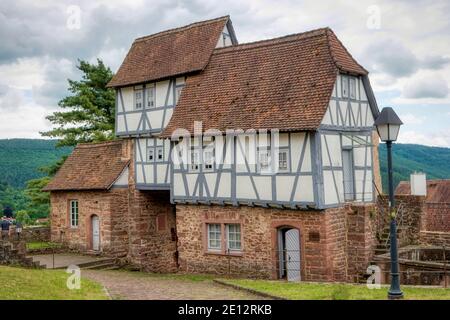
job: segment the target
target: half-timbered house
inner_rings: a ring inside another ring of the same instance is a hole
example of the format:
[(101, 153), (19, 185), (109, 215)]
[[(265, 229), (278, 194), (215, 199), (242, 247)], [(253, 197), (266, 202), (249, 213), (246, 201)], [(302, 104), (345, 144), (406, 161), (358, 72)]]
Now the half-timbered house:
[[(128, 186), (128, 205), (127, 212), (129, 249), (127, 259), (156, 272), (179, 269), (195, 272), (229, 273), (271, 278), (286, 277), (290, 280), (347, 280), (367, 266), (357, 264), (369, 260), (375, 237), (370, 232), (370, 211), (375, 199), (375, 186), (379, 185), (378, 157), (377, 152), (378, 139), (373, 126), (378, 110), (366, 71), (348, 52), (330, 28), (326, 28), (253, 43), (238, 44), (229, 16), (201, 22), (136, 39), (117, 73), (108, 86), (116, 90), (116, 135), (129, 147)], [(66, 211), (52, 203), (52, 215), (57, 216)]]

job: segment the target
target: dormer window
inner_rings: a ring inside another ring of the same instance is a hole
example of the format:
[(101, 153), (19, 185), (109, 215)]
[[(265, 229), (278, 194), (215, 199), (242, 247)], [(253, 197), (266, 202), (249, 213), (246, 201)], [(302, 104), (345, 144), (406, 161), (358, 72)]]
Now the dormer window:
[(349, 86), (350, 98), (355, 99), (356, 99), (356, 79), (352, 77), (352, 78), (349, 79)]
[(156, 106), (155, 99), (155, 89), (154, 85), (149, 85), (151, 86), (147, 88), (146, 95), (146, 108), (153, 108)]
[(135, 91), (135, 109), (142, 109), (143, 105), (143, 91), (142, 89), (138, 89), (136, 90)]
[(347, 77), (342, 77), (342, 96), (346, 98), (349, 96), (348, 79)]
[(183, 87), (184, 86), (178, 86), (180, 87), (176, 87), (176, 102), (174, 103), (177, 103), (181, 94)]

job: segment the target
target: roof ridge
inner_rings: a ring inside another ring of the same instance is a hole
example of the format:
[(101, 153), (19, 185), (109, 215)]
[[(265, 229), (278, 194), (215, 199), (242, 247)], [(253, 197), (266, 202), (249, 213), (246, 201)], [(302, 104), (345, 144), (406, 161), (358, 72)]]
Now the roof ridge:
[(166, 30), (161, 31), (156, 33), (145, 36), (139, 37), (134, 40), (133, 43), (145, 41), (149, 39), (150, 39), (168, 34), (175, 33), (187, 30), (194, 27), (206, 25), (223, 20), (228, 19), (226, 20), (230, 19), (230, 15), (227, 15), (219, 17), (202, 21), (194, 22), (187, 25)]
[(76, 145), (76, 148), (93, 148), (98, 147), (105, 146), (109, 145), (122, 144), (123, 141), (121, 140), (112, 140), (110, 141), (95, 142), (85, 143), (80, 143)]
[(312, 38), (318, 36), (324, 35), (329, 28), (330, 27), (325, 27), (298, 33), (296, 33), (268, 39), (253, 41), (254, 42), (241, 43), (236, 45), (218, 48), (215, 48), (213, 54), (217, 54), (225, 52), (257, 48), (295, 41), (301, 39), (305, 39)]

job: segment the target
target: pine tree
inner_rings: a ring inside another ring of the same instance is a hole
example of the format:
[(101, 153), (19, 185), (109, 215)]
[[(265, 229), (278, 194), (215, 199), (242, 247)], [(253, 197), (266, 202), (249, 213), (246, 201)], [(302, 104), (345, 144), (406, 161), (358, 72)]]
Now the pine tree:
[(111, 79), (113, 74), (109, 67), (105, 66), (101, 59), (97, 59), (97, 64), (91, 64), (85, 61), (79, 60), (79, 64), (77, 67), (83, 74), (81, 81), (68, 80), (70, 95), (61, 100), (58, 104), (61, 108), (68, 111), (58, 111), (46, 117), (55, 127), (49, 131), (40, 133), (44, 136), (60, 139), (58, 146), (74, 146), (78, 143), (83, 142), (96, 142), (114, 139), (115, 99), (114, 90), (105, 87)]

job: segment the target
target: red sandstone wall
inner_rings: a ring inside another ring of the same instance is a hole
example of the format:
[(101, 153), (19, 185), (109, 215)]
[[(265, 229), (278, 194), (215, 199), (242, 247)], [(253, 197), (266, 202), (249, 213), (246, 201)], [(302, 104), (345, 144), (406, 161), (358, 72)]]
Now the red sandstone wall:
[(423, 225), (422, 229), (427, 231), (448, 232), (450, 233), (450, 203), (426, 203), (425, 206), (426, 214), (424, 218)]
[[(114, 189), (110, 191), (91, 191), (51, 192), (51, 240), (57, 242), (63, 242), (73, 249), (84, 251), (91, 249), (91, 215), (98, 215), (100, 223), (100, 245), (103, 252), (111, 254), (119, 254), (124, 252), (127, 242), (127, 238), (121, 230), (124, 227), (119, 223), (114, 223), (122, 219), (123, 213), (121, 210), (127, 205), (127, 193), (126, 189)], [(79, 204), (79, 225), (75, 228), (70, 228), (69, 213), (69, 200), (78, 200)]]
[[(276, 231), (279, 226), (290, 226), (300, 229), (301, 271), (302, 279), (306, 281), (345, 281), (355, 276), (348, 273), (348, 255), (356, 257), (354, 248), (348, 248), (348, 244), (354, 245), (362, 240), (363, 255), (368, 255), (365, 249), (372, 248), (374, 235), (366, 235), (373, 227), (366, 225), (368, 218), (368, 210), (364, 209), (363, 214), (358, 211), (350, 220), (352, 224), (351, 228), (357, 225), (356, 230), (351, 233), (349, 243), (347, 233), (347, 215), (351, 212), (349, 207), (343, 208), (330, 209), (323, 211), (302, 211), (246, 207), (216, 206), (177, 205), (177, 220), (179, 261), (181, 270), (188, 272), (202, 272), (264, 278), (277, 278), (278, 274), (277, 242)], [(205, 222), (214, 222), (241, 223), (243, 242), (243, 253), (239, 256), (212, 253), (206, 252), (205, 227)], [(356, 262), (362, 264), (369, 261), (369, 257), (365, 256)], [(320, 233), (320, 239), (310, 238), (310, 233)], [(353, 273), (358, 266), (351, 260)], [(363, 268), (367, 268), (367, 263)]]

